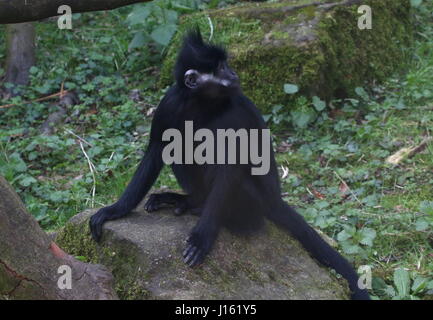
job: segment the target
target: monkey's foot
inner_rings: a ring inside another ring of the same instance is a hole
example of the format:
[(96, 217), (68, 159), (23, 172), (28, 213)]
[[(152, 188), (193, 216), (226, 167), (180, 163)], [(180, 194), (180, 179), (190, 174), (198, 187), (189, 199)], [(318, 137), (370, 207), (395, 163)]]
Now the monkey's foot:
[(144, 207), (146, 211), (151, 212), (156, 211), (166, 206), (171, 206), (175, 207), (174, 214), (178, 216), (183, 214), (190, 209), (192, 214), (196, 214), (201, 210), (198, 208), (191, 208), (188, 202), (187, 195), (183, 195), (174, 193), (166, 192), (167, 193), (151, 194)]
[(183, 253), (183, 260), (188, 266), (193, 267), (203, 263), (206, 256), (209, 252), (211, 248), (213, 241), (213, 237), (207, 235), (203, 235), (197, 232), (193, 231), (189, 237), (187, 241), (187, 246)]

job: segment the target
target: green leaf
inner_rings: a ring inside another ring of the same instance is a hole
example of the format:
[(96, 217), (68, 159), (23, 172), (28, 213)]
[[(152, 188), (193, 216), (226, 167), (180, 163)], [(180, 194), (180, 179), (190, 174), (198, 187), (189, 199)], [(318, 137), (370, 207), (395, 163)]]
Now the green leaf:
[(274, 105), (272, 108), (272, 113), (275, 114), (279, 112), (282, 108), (282, 105)]
[(156, 42), (164, 46), (168, 45), (177, 28), (177, 26), (173, 24), (165, 24), (167, 25), (162, 25), (153, 30), (151, 34), (151, 38)]
[(416, 294), (423, 291), (426, 287), (428, 283), (428, 279), (419, 276), (415, 278), (415, 279), (413, 282), (412, 287), (411, 289), (413, 294)]
[(365, 100), (367, 100), (368, 96), (367, 92), (361, 87), (357, 87), (356, 89), (355, 87), (355, 93), (359, 96)]
[(31, 161), (36, 159), (38, 157), (38, 153), (36, 152), (30, 152), (28, 155), (28, 159)]
[(429, 225), (429, 224), (426, 220), (422, 219), (418, 219), (415, 224), (415, 227), (417, 231), (424, 231), (428, 229)]
[(395, 108), (398, 110), (402, 110), (406, 108), (404, 107), (406, 107), (403, 99), (400, 99), (396, 105)]
[(321, 229), (323, 229), (327, 227), (326, 220), (325, 221), (324, 217), (320, 216), (316, 218), (315, 225)]
[(310, 207), (306, 209), (303, 213), (304, 217), (308, 219), (306, 220), (311, 220), (317, 217), (318, 213), (317, 209)]
[(176, 11), (172, 10), (166, 10), (165, 13), (166, 19), (168, 24), (176, 24), (178, 20), (178, 13)]
[(265, 122), (269, 122), (268, 121), (271, 117), (273, 115), (269, 114), (266, 114), (262, 115), (262, 116)]
[(34, 183), (38, 182), (37, 181), (36, 179), (30, 176), (27, 176), (25, 177), (19, 181), (20, 185), (24, 187), (27, 187)]
[(320, 112), (326, 108), (326, 103), (318, 97), (317, 96), (313, 96), (312, 102), (316, 110)]
[(18, 172), (24, 172), (27, 170), (27, 166), (18, 153), (13, 153), (10, 157), (10, 163), (14, 170)]
[(69, 196), (69, 192), (65, 191), (55, 191), (50, 194), (49, 199), (54, 202), (65, 202), (67, 201)]
[(389, 297), (394, 298), (396, 295), (395, 289), (391, 286), (387, 286), (384, 290), (384, 291)]
[(191, 8), (176, 2), (173, 2), (172, 5), (172, 7), (181, 13), (191, 13), (195, 11), (195, 9), (193, 8)]
[(316, 117), (316, 114), (313, 108), (307, 106), (303, 106), (301, 107), (291, 111), (290, 114), (294, 125), (300, 128), (306, 128), (309, 123), (313, 122)]
[(87, 258), (84, 256), (75, 256), (76, 259), (80, 261), (85, 262), (87, 261)]
[(407, 297), (410, 293), (410, 280), (409, 273), (405, 270), (401, 268), (395, 270), (393, 278), (394, 278), (394, 283), (397, 289), (398, 295), (401, 297)]
[(318, 201), (315, 202), (315, 207), (316, 207), (320, 210), (321, 210), (330, 206), (329, 202), (322, 200)]
[(351, 243), (347, 243), (343, 242), (342, 244), (342, 248), (345, 253), (348, 254), (358, 254), (360, 252), (361, 248), (357, 245), (355, 245)]
[(145, 36), (143, 32), (137, 32), (134, 36), (134, 37), (130, 43), (128, 47), (130, 49), (138, 48), (143, 46), (146, 42), (146, 40)]
[(349, 239), (353, 236), (345, 230), (342, 230), (342, 231), (338, 233), (337, 238), (338, 241), (344, 241)]
[(371, 247), (373, 244), (373, 240), (375, 239), (376, 235), (376, 231), (370, 228), (365, 228), (360, 231), (362, 237), (360, 241), (361, 244), (367, 245)]
[(367, 206), (372, 207), (376, 206), (378, 201), (378, 197), (376, 195), (372, 194), (372, 195), (367, 196), (361, 200)]
[(30, 73), (32, 74), (36, 74), (39, 70), (36, 66), (32, 66), (29, 70)]
[(284, 84), (284, 92), (288, 94), (293, 94), (297, 92), (298, 92), (299, 89), (297, 85), (291, 84)]
[(422, 213), (426, 214), (431, 215), (433, 216), (433, 201), (422, 201), (420, 204), (419, 209)]
[(126, 21), (128, 24), (133, 25), (145, 22), (146, 18), (150, 15), (151, 11), (149, 7), (147, 6), (140, 6), (142, 7), (137, 7), (127, 16)]
[(422, 0), (411, 0), (410, 2), (412, 7), (417, 7), (424, 1)]
[(373, 275), (372, 282), (372, 287), (374, 291), (379, 291), (383, 292), (388, 286), (385, 281), (381, 278), (374, 276)]

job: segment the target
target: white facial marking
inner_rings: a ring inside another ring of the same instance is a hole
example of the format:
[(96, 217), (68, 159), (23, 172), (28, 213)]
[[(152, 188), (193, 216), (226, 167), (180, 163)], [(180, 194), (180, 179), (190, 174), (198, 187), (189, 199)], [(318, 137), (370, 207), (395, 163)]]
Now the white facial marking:
[(230, 86), (230, 81), (225, 79), (223, 79), (216, 77), (211, 73), (200, 73), (196, 70), (192, 69), (189, 70), (185, 72), (185, 77), (191, 75), (191, 74), (195, 74), (199, 75), (198, 80), (200, 82), (205, 82), (203, 83), (209, 82), (219, 84), (226, 87)]
[(185, 72), (185, 76), (187, 76), (191, 74), (196, 74), (199, 72), (195, 71), (197, 70), (191, 69)]

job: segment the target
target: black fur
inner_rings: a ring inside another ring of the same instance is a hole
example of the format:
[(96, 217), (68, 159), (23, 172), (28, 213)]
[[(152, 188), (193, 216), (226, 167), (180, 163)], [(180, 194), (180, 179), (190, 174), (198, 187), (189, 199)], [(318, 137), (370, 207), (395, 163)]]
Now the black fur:
[[(172, 165), (172, 169), (186, 195), (169, 194), (151, 195), (145, 207), (149, 211), (154, 211), (165, 205), (175, 206), (177, 215), (189, 210), (201, 217), (191, 232), (184, 254), (184, 261), (191, 266), (200, 264), (211, 249), (221, 227), (224, 226), (235, 232), (254, 232), (262, 226), (264, 217), (269, 219), (292, 234), (321, 264), (334, 269), (348, 280), (354, 299), (369, 299), (368, 292), (357, 287), (358, 276), (347, 261), (336, 251), (329, 246), (305, 221), (301, 216), (281, 199), (280, 183), (272, 149), (270, 150), (271, 160), (270, 171), (265, 175), (251, 175), (252, 164), (225, 165), (211, 164)], [(134, 209), (147, 193), (155, 181), (163, 165), (161, 155), (164, 144), (162, 140), (162, 132), (169, 128), (176, 128), (183, 132), (185, 120), (193, 120), (194, 130), (206, 127), (215, 133), (217, 129), (265, 129), (266, 126), (258, 109), (240, 90), (232, 90), (229, 95), (223, 95), (210, 99), (205, 95), (193, 91), (184, 85), (184, 73), (191, 68), (206, 73), (214, 72), (220, 63), (225, 61), (227, 57), (226, 53), (221, 47), (204, 43), (198, 30), (189, 33), (179, 54), (175, 69), (176, 84), (170, 88), (158, 107), (153, 119), (150, 140), (146, 153), (129, 185), (119, 200), (112, 205), (101, 209), (91, 218), (90, 225), (92, 234), (95, 240), (100, 241), (103, 221), (120, 218)]]

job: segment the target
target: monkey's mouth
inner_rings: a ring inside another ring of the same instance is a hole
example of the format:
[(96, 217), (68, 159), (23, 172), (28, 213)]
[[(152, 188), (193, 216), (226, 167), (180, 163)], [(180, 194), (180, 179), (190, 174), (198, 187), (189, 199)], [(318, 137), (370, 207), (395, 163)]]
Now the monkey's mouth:
[(240, 83), (238, 79), (234, 79), (236, 80), (222, 80), (221, 83), (223, 86), (229, 89), (236, 89), (240, 87)]
[(233, 81), (229, 80), (222, 80), (221, 83), (224, 87), (228, 87), (228, 88), (236, 85), (237, 84)]

